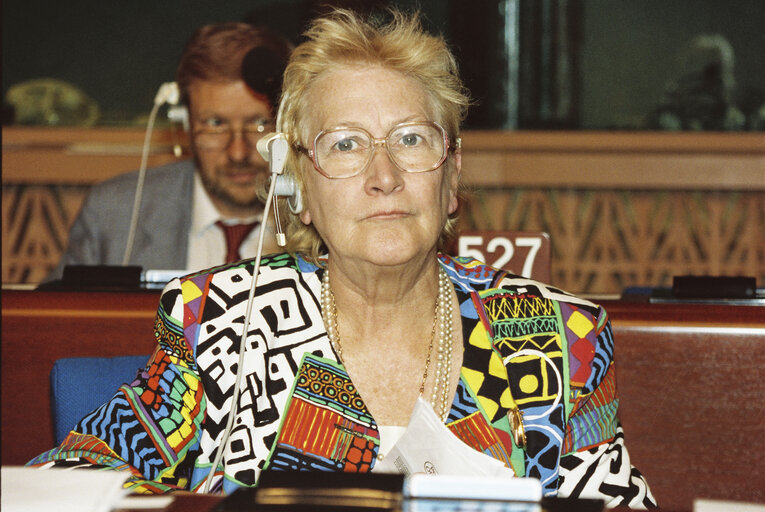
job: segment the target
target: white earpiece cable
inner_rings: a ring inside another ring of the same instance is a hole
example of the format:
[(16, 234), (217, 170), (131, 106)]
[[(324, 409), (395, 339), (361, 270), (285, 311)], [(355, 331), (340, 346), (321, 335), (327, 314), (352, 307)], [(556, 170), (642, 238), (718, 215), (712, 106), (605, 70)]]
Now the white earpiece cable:
[[(263, 218), (259, 235), (252, 281), (247, 302), (242, 332), (238, 349), (238, 361), (235, 385), (232, 396), (231, 410), (228, 414), (227, 423), (217, 450), (216, 456), (207, 476), (203, 493), (209, 493), (213, 481), (212, 477), (223, 458), (226, 445), (233, 429), (234, 422), (237, 412), (242, 379), (244, 374), (243, 370), (247, 336), (261, 262), (262, 251), (266, 229), (268, 214), (274, 194), (278, 175), (282, 173), (284, 158), (274, 158), (274, 143), (286, 144), (286, 140), (280, 134), (269, 140), (270, 154), (269, 161), (271, 173), (271, 180), (264, 208)], [(286, 150), (283, 146), (281, 149)]]
[(154, 103), (147, 122), (147, 128), (142, 149), (142, 154), (140, 166), (138, 174), (131, 217), (124, 255), (123, 254), (122, 266), (128, 266), (133, 248), (137, 225), (148, 160), (151, 138), (156, 116), (160, 107), (165, 103), (176, 105), (179, 100), (179, 91), (176, 82), (168, 82), (162, 84), (155, 96)]

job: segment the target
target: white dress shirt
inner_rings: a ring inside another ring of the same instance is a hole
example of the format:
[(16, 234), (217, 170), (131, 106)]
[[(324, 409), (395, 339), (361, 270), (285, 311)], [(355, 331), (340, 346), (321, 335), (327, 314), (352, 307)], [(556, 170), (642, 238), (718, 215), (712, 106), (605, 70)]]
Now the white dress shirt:
[[(215, 224), (218, 220), (225, 222), (247, 223), (255, 221), (262, 221), (262, 214), (244, 219), (227, 219), (220, 214), (206, 191), (199, 175), (195, 172), (192, 206), (191, 224), (189, 233), (186, 269), (191, 272), (221, 265), (225, 262), (226, 250), (226, 242), (224, 232)], [(240, 253), (243, 258), (255, 257), (257, 248), (257, 241), (261, 226), (257, 226), (245, 239), (240, 247)]]

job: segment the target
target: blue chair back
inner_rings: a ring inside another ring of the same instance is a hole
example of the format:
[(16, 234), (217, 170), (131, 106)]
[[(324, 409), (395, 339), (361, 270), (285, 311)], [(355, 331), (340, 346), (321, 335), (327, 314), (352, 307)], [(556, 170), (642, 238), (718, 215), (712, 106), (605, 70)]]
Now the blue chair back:
[(132, 382), (138, 370), (144, 367), (149, 360), (150, 355), (111, 357), (75, 357), (58, 359), (54, 364), (50, 374), (52, 416), (56, 446), (60, 444), (80, 419), (110, 399), (122, 384)]

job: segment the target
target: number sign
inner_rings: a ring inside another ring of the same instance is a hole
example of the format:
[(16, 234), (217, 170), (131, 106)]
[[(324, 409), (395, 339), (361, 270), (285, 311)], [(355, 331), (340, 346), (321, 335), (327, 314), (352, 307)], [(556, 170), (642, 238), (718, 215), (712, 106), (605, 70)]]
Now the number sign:
[(542, 232), (499, 231), (465, 231), (458, 237), (458, 255), (472, 257), (495, 267), (504, 269), (521, 276), (531, 278), (548, 283), (550, 279), (551, 246), (549, 234)]

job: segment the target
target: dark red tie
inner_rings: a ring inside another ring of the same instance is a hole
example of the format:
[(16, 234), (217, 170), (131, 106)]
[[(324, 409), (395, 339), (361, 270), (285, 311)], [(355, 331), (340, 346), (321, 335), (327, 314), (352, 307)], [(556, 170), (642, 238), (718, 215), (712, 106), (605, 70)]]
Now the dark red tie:
[(243, 241), (260, 222), (251, 222), (253, 223), (228, 225), (219, 221), (215, 224), (222, 229), (225, 235), (227, 249), (225, 263), (230, 263), (242, 259), (239, 250)]

